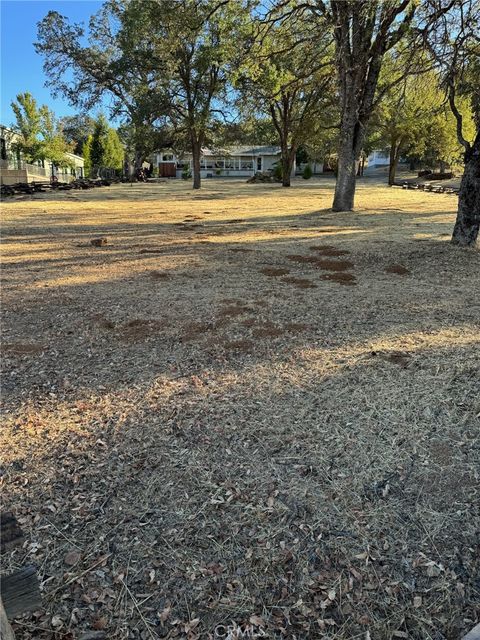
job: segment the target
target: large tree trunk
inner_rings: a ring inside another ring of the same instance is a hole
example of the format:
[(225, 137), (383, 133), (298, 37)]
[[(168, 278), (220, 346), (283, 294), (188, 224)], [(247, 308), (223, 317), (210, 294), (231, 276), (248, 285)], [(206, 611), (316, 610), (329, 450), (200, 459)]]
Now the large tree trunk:
[(395, 141), (391, 143), (390, 151), (389, 166), (388, 183), (390, 186), (394, 185), (399, 158), (400, 152), (400, 144)]
[(479, 129), (475, 141), (466, 154), (464, 172), (460, 187), (457, 217), (452, 236), (452, 243), (456, 245), (468, 247), (476, 247), (480, 224), (480, 131)]
[(281, 159), (282, 171), (282, 187), (291, 187), (291, 176), (296, 150), (293, 145), (289, 150), (288, 146), (282, 146), (282, 155)]
[(201, 143), (195, 140), (192, 144), (193, 168), (193, 189), (201, 189)]
[(337, 176), (334, 199), (332, 207), (332, 211), (353, 211), (356, 182), (356, 176), (359, 158), (359, 151), (362, 145), (359, 139), (359, 125), (342, 123), (338, 155), (338, 165)]

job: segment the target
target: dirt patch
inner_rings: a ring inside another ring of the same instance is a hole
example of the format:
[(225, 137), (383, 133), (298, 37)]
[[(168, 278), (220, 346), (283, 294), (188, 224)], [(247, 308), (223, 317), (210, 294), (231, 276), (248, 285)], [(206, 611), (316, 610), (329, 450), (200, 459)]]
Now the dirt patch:
[(277, 277), (285, 275), (289, 273), (289, 269), (279, 268), (275, 268), (267, 267), (260, 270), (261, 273), (267, 276), (276, 277)]
[(223, 348), (228, 351), (245, 352), (251, 352), (254, 348), (254, 343), (250, 340), (245, 339), (241, 340), (227, 341), (223, 342)]
[(150, 272), (150, 277), (155, 280), (165, 280), (169, 278), (169, 274), (165, 272), (155, 270)]
[(118, 327), (119, 336), (121, 340), (134, 342), (144, 340), (152, 336), (157, 335), (161, 329), (166, 326), (156, 320), (134, 319)]
[(322, 275), (321, 278), (323, 280), (332, 281), (344, 285), (357, 285), (356, 280), (354, 275), (350, 273), (342, 272), (332, 273)]
[(303, 278), (298, 278), (293, 276), (291, 277), (286, 277), (282, 279), (282, 283), (283, 282), (291, 284), (296, 287), (304, 289), (316, 288), (316, 285), (310, 280)]
[(410, 274), (410, 271), (404, 265), (398, 264), (392, 264), (388, 266), (387, 266), (385, 270), (388, 273), (402, 275), (406, 275)]
[(251, 307), (241, 304), (233, 304), (221, 309), (218, 313), (219, 318), (229, 318), (234, 317), (253, 311)]
[(269, 322), (265, 322), (260, 326), (256, 327), (252, 332), (253, 335), (258, 338), (261, 337), (278, 337), (284, 334), (284, 329), (274, 325), (274, 324)]
[(346, 250), (342, 250), (330, 245), (316, 245), (308, 247), (309, 249), (318, 253), (323, 256), (339, 257), (340, 256), (348, 255), (350, 252)]
[(229, 249), (231, 250), (229, 251), (236, 252), (240, 252), (244, 253), (248, 252), (252, 252), (255, 250), (248, 248), (238, 247), (234, 247)]
[(343, 260), (318, 260), (316, 264), (320, 269), (330, 271), (346, 271), (354, 267), (354, 265), (351, 261)]
[(246, 220), (244, 219), (235, 218), (237, 219), (233, 219), (226, 221), (226, 224), (236, 224), (246, 222)]
[(206, 334), (210, 333), (215, 327), (212, 323), (206, 323), (194, 322), (187, 325), (181, 337), (182, 342), (187, 342), (197, 340), (201, 338)]
[(352, 268), (354, 265), (351, 261), (345, 260), (327, 260), (311, 256), (299, 255), (295, 254), (291, 254), (286, 257), (292, 261), (300, 263), (311, 264), (316, 266), (323, 270), (334, 271), (345, 271)]
[(41, 352), (45, 350), (44, 346), (38, 344), (28, 343), (7, 343), (2, 345), (3, 352), (7, 354), (18, 355), (33, 355)]
[(312, 328), (311, 327), (311, 326), (307, 324), (303, 323), (287, 323), (284, 328), (289, 332), (292, 333), (296, 334), (304, 332)]
[(96, 314), (92, 316), (92, 319), (97, 326), (104, 329), (108, 329), (111, 330), (115, 328), (115, 326), (114, 322), (105, 317), (104, 315), (100, 314)]

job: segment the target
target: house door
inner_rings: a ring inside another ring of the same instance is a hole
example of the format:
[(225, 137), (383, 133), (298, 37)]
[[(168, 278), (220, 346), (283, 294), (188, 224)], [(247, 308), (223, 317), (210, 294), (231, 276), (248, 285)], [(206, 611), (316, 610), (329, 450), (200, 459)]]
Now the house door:
[(175, 162), (163, 162), (159, 164), (159, 176), (162, 177), (176, 177), (176, 166)]
[(257, 171), (262, 171), (262, 159), (263, 158), (259, 157), (257, 159)]

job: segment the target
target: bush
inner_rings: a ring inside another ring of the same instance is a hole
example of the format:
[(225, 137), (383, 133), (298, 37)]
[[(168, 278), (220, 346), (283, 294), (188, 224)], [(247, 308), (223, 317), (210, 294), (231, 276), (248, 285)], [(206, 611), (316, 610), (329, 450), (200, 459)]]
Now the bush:
[(302, 175), (303, 179), (307, 180), (311, 178), (313, 174), (310, 164), (307, 164), (304, 168), (303, 173)]
[(283, 177), (283, 172), (282, 167), (280, 162), (279, 162), (274, 165), (273, 169), (272, 174), (276, 182), (281, 182)]
[(190, 166), (185, 166), (182, 171), (182, 178), (183, 180), (187, 180), (191, 179), (192, 175), (191, 171), (189, 167)]

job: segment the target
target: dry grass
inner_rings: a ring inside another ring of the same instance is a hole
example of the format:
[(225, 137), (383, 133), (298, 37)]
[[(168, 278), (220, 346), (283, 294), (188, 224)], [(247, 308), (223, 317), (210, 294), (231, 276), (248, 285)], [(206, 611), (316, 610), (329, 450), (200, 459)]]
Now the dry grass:
[[(299, 181), (289, 190), (276, 186), (212, 181), (196, 194), (181, 181), (156, 185), (124, 185), (78, 193), (42, 194), (3, 204), (3, 503), (15, 511), (27, 536), (24, 547), (5, 556), (5, 572), (26, 562), (38, 565), (45, 610), (18, 620), (17, 638), (73, 640), (91, 632), (109, 639), (174, 638), (253, 637), (346, 640), (456, 640), (479, 619), (479, 326), (480, 254), (456, 249), (448, 243), (456, 201), (449, 196), (381, 187), (365, 181), (359, 188), (355, 214), (331, 214), (332, 181)], [(325, 272), (317, 262), (341, 263), (348, 254), (348, 271)], [(96, 248), (89, 244), (93, 237), (108, 237), (107, 245)], [(400, 277), (392, 265), (407, 268), (409, 277)], [(189, 222), (208, 215), (198, 226)]]

